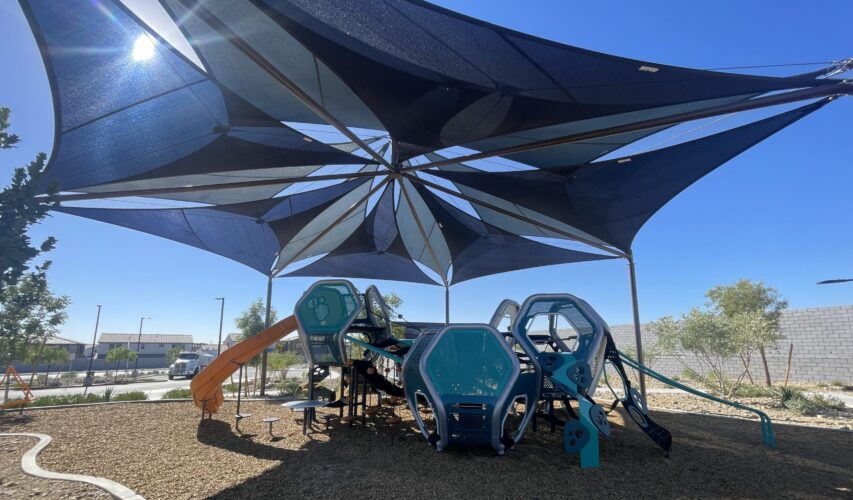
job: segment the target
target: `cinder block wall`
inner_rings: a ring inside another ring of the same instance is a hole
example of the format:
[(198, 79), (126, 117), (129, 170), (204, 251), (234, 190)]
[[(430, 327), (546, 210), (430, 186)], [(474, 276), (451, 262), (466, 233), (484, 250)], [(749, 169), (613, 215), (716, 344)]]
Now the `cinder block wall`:
[[(789, 345), (793, 344), (793, 351), (790, 380), (798, 382), (825, 382), (840, 381), (853, 384), (853, 304), (822, 308), (812, 308), (784, 311), (780, 321), (781, 334), (785, 337), (776, 349), (766, 352), (771, 378), (775, 381), (784, 380)], [(651, 368), (668, 376), (679, 375), (685, 367), (673, 356), (663, 356), (658, 354), (652, 362)], [(611, 325), (611, 331), (618, 348), (623, 351), (634, 347), (633, 325)], [(750, 364), (750, 371), (756, 382), (763, 381), (763, 369), (757, 352)], [(653, 346), (657, 340), (648, 330), (647, 325), (643, 325), (643, 346)], [(726, 368), (733, 375), (741, 372), (742, 364), (739, 360), (730, 360)], [(683, 356), (691, 367), (698, 368), (698, 364), (689, 356)]]

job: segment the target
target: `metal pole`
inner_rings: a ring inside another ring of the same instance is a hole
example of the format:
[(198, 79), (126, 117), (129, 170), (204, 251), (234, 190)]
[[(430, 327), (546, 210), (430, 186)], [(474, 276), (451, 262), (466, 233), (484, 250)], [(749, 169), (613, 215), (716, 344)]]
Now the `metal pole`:
[(221, 352), (222, 334), (224, 314), (224, 306), (225, 298), (221, 297), (214, 300), (220, 300), (221, 302), (220, 322), (219, 327), (219, 332), (217, 348), (217, 356), (219, 356)]
[[(269, 329), (271, 322), (271, 304), (273, 277), (271, 274), (268, 279), (266, 302), (265, 329)], [(262, 353), (261, 370), (261, 379), (260, 396), (265, 397), (265, 390), (267, 374), (267, 361), (268, 353), (266, 347)]]
[(135, 361), (134, 369), (133, 373), (135, 378), (137, 373), (138, 365), (141, 340), (142, 331), (144, 319), (151, 319), (148, 317), (141, 317), (138, 335), (136, 350), (137, 355)]
[[(644, 365), (641, 333), (641, 328), (638, 304), (638, 297), (636, 281), (635, 266), (632, 252), (626, 258), (628, 262), (630, 283), (632, 299), (633, 319), (638, 364)], [(643, 372), (639, 372), (639, 377), (640, 393), (645, 401), (646, 395), (645, 376)]]
[(445, 290), (445, 325), (448, 325), (450, 322), (450, 312), (449, 308), (450, 298), (449, 289), (449, 285), (446, 281), (444, 286)]
[(84, 385), (87, 387), (93, 383), (94, 375), (92, 370), (93, 362), (96, 352), (97, 335), (98, 331), (99, 323), (99, 319), (102, 305), (97, 305), (98, 311), (97, 309), (96, 323), (93, 337), (92, 350), (90, 354), (90, 358), (89, 362), (86, 376), (84, 379)]

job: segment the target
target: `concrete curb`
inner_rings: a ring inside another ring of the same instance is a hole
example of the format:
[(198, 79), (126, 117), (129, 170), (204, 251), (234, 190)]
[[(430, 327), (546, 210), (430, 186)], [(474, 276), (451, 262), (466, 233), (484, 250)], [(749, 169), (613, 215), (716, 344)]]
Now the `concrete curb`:
[(37, 463), (37, 456), (53, 439), (49, 436), (44, 434), (28, 433), (0, 433), (1, 436), (29, 437), (38, 439), (39, 443), (24, 454), (21, 460), (21, 466), (24, 472), (30, 475), (44, 479), (74, 481), (90, 484), (106, 491), (116, 499), (125, 500), (144, 500), (144, 498), (128, 488), (118, 483), (108, 479), (76, 474), (69, 474), (53, 472), (42, 469)]

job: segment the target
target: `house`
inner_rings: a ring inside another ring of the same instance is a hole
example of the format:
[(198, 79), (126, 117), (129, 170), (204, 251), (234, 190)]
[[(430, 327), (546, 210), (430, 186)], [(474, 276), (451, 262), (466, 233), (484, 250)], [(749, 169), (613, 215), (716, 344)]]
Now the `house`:
[(242, 340), (242, 335), (244, 334), (237, 332), (239, 333), (229, 333), (226, 338), (222, 343), (229, 348), (238, 343)]
[[(193, 350), (206, 354), (217, 356), (220, 348), (220, 346), (214, 343), (213, 344), (207, 343), (203, 343), (199, 344), (195, 344)], [(221, 347), (221, 350), (223, 351), (228, 348), (224, 343)]]
[(67, 351), (69, 356), (68, 356), (70, 360), (84, 357), (86, 348), (86, 344), (76, 341), (60, 337), (49, 337), (45, 343), (45, 347), (51, 347), (60, 348)]
[[(97, 348), (98, 358), (104, 358), (109, 350), (121, 347), (125, 347), (138, 353), (139, 358), (165, 358), (166, 353), (173, 348), (189, 351), (193, 350), (193, 337), (189, 335), (155, 334), (144, 334), (140, 335), (135, 333), (103, 333), (100, 337)], [(137, 352), (137, 342), (140, 346)]]

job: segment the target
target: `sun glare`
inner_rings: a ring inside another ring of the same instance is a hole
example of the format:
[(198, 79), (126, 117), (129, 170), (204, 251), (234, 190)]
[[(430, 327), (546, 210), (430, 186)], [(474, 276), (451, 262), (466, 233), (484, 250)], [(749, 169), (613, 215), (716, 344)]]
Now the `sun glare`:
[(135, 61), (142, 61), (147, 60), (153, 57), (155, 53), (155, 46), (153, 41), (148, 35), (142, 34), (135, 40), (132, 55), (132, 56)]

